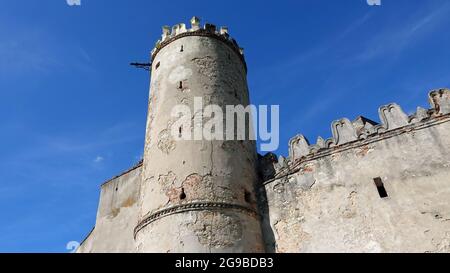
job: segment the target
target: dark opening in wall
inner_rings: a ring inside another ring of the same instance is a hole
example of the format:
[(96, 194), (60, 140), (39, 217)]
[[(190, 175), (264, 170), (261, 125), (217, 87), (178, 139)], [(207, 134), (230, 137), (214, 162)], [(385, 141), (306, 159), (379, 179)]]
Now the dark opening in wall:
[(183, 89), (183, 83), (181, 80), (179, 83), (179, 89)]
[(181, 189), (180, 200), (182, 200), (186, 199), (186, 195), (184, 191), (184, 188)]
[(388, 197), (388, 195), (381, 178), (379, 177), (375, 178), (374, 177), (374, 182), (377, 188), (380, 198), (384, 198)]
[(160, 64), (160, 62), (158, 62), (155, 67), (155, 70), (159, 68)]
[(250, 191), (249, 193), (246, 189), (244, 193), (244, 198), (245, 202), (250, 203), (251, 203), (251, 196)]
[(182, 44), (181, 47), (180, 52), (183, 52), (184, 50), (184, 48)]
[(182, 136), (182, 126), (180, 126), (179, 129), (179, 138), (183, 137)]

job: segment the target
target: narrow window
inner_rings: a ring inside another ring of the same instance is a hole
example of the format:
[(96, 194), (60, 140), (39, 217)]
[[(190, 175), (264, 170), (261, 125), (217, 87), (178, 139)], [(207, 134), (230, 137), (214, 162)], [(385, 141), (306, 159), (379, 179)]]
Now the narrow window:
[(180, 53), (181, 52), (185, 51), (184, 50), (183, 45), (181, 45)]
[(245, 189), (244, 195), (244, 199), (247, 203), (251, 203), (251, 196), (250, 192), (249, 192), (246, 190)]
[(186, 195), (184, 191), (184, 188), (181, 189), (180, 199), (183, 200), (186, 198)]
[(183, 83), (181, 80), (179, 83), (179, 89), (182, 89), (183, 87)]
[(183, 137), (182, 136), (182, 126), (180, 126), (179, 129), (179, 138)]
[(374, 182), (377, 188), (380, 198), (384, 198), (388, 197), (388, 195), (381, 178), (379, 177), (375, 178), (374, 177)]
[(155, 67), (155, 70), (159, 68), (160, 64), (160, 62), (158, 62)]

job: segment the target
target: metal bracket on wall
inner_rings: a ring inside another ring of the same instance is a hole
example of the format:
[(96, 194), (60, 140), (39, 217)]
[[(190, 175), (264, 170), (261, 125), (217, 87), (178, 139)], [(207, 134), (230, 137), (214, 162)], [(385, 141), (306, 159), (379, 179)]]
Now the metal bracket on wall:
[(130, 63), (131, 66), (149, 71), (151, 70), (152, 63), (139, 63), (133, 62), (135, 63)]

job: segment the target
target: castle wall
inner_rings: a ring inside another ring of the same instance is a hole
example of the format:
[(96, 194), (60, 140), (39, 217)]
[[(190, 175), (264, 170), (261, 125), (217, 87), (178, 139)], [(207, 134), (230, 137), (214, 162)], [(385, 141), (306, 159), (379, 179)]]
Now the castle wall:
[[(360, 119), (352, 123), (339, 121), (333, 123), (333, 140), (325, 141), (319, 138), (319, 144), (311, 145), (301, 136), (294, 138), (291, 142), (290, 160), (282, 160), (275, 164), (276, 173), (274, 179), (267, 180), (264, 187), (267, 203), (264, 213), (265, 223), (271, 226), (266, 227), (266, 243), (277, 252), (450, 252), (450, 141), (449, 90), (442, 90), (429, 95), (434, 108), (428, 111), (419, 110), (415, 116), (407, 117), (398, 106), (380, 108), (380, 114), (383, 124), (379, 125)], [(374, 179), (380, 177), (388, 196), (383, 199), (378, 190)], [(364, 124), (372, 133), (364, 135), (358, 126)]]
[(76, 251), (80, 253), (105, 252), (136, 252), (135, 242), (133, 236), (133, 230), (137, 223), (138, 208), (137, 203), (139, 196), (141, 173), (141, 165), (139, 164), (123, 174), (107, 182), (101, 186), (100, 198), (95, 227)]
[[(277, 158), (272, 154), (257, 158), (255, 141), (208, 140), (200, 135), (200, 140), (177, 140), (171, 130), (173, 126), (181, 138), (188, 133), (195, 134), (195, 129), (211, 118), (202, 116), (202, 110), (195, 110), (195, 100), (201, 97), (203, 105), (216, 104), (222, 109), (227, 105), (249, 105), (245, 62), (242, 51), (223, 26), (219, 31), (210, 23), (201, 28), (197, 17), (193, 17), (190, 30), (183, 24), (163, 28), (162, 40), (158, 41), (152, 52), (152, 67), (151, 88), (143, 162), (102, 185), (100, 200), (95, 227), (79, 247), (78, 252), (310, 252), (450, 252), (450, 90), (442, 89), (430, 92), (431, 109), (418, 108), (415, 114), (407, 116), (397, 104), (390, 104), (379, 108), (380, 124), (362, 117), (352, 121), (345, 118), (333, 122), (331, 126), (333, 137), (325, 140), (319, 137), (313, 146), (304, 136), (298, 135), (289, 141), (289, 158)], [(179, 120), (171, 114), (174, 107), (181, 104), (193, 110), (187, 118), (194, 123), (172, 126)]]

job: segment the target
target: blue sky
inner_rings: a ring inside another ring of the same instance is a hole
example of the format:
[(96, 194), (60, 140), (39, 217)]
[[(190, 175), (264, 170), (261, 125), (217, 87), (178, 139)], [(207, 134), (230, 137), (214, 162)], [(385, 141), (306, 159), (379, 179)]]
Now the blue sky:
[(378, 121), (377, 109), (381, 105), (396, 101), (410, 114), (417, 106), (428, 107), (427, 92), (434, 88), (450, 86), (450, 16), (450, 0), (383, 0), (380, 7), (368, 7), (365, 0), (239, 1), (212, 1), (81, 0), (82, 6), (68, 6), (65, 0), (40, 1), (32, 0), (0, 0), (0, 214), (0, 252), (66, 252), (66, 243), (73, 240), (82, 240), (94, 224), (101, 183), (137, 162), (142, 153), (145, 130), (149, 76), (145, 71), (131, 68), (128, 63), (132, 61), (148, 61), (149, 52), (160, 35), (162, 25), (187, 22), (194, 15), (218, 25), (228, 25), (231, 34), (245, 50), (252, 104), (280, 104), (281, 137), (279, 153), (286, 155), (288, 139), (301, 132), (314, 142), (318, 135), (331, 137), (330, 122), (341, 117), (354, 118), (361, 115)]

